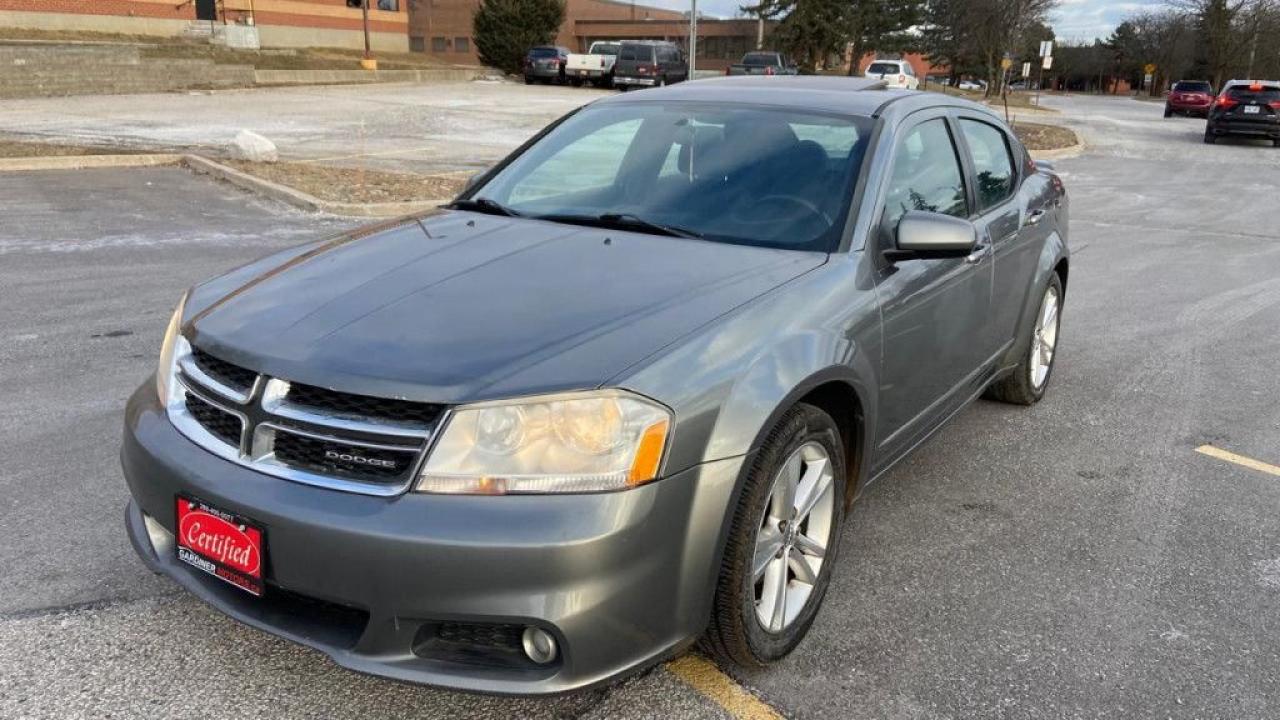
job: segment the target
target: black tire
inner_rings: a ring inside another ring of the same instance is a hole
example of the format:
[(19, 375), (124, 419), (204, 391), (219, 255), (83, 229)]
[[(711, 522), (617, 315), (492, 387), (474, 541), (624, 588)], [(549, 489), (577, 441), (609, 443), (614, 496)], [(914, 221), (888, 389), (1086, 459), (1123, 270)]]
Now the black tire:
[(524, 83), (527, 85), (531, 85), (535, 82), (533, 78), (529, 76), (525, 76), (524, 79)]
[(1173, 116), (1173, 112), (1170, 108), (1166, 106), (1164, 110), (1163, 118), (1169, 118)]
[[(1043, 397), (1049, 385), (1058, 354), (1056, 347), (1051, 357), (1046, 375), (1038, 388), (1033, 381), (1031, 357), (1034, 350), (1032, 337), (1035, 332), (1036, 315), (1029, 319), (1025, 333), (1020, 339), (1025, 345), (1022, 357), (1013, 371), (990, 386), (983, 396), (997, 401), (1028, 406), (1039, 402)], [(1041, 303), (1036, 304), (1037, 309), (1041, 308), (1045, 297), (1051, 291), (1056, 291), (1058, 299), (1058, 308), (1055, 320), (1055, 334), (1056, 344), (1060, 347), (1061, 339), (1060, 331), (1064, 294), (1060, 276), (1055, 272), (1050, 275), (1050, 280), (1041, 295)]]
[[(816, 407), (801, 403), (790, 409), (769, 434), (753, 460), (732, 519), (714, 598), (712, 617), (701, 644), (708, 653), (725, 661), (747, 667), (761, 667), (780, 660), (794, 650), (806, 635), (822, 603), (837, 557), (844, 516), (847, 463), (838, 427), (829, 415)], [(756, 615), (755, 602), (756, 586), (751, 570), (757, 535), (766, 512), (774, 479), (784, 462), (798, 449), (811, 442), (819, 443), (828, 454), (833, 471), (832, 490), (834, 497), (832, 519), (822, 566), (802, 609), (792, 622), (778, 633), (772, 633), (763, 627)]]
[(571, 80), (572, 86), (576, 88), (582, 87), (583, 83), (582, 79), (575, 79), (577, 78)]
[(1204, 135), (1203, 142), (1206, 144), (1216, 144), (1216, 137), (1210, 130), (1206, 130)]

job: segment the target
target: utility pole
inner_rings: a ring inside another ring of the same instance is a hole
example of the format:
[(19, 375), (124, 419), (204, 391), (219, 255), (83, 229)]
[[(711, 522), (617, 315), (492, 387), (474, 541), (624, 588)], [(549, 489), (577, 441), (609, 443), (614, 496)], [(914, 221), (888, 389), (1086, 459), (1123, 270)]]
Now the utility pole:
[(373, 56), (371, 50), (369, 23), (369, 4), (370, 0), (360, 0), (360, 4), (362, 12), (364, 45), (364, 54), (361, 60), (361, 68), (372, 71), (377, 69), (377, 61)]
[(689, 44), (688, 75), (689, 79), (693, 79), (696, 66), (697, 38), (697, 0), (691, 0), (691, 6), (689, 26)]

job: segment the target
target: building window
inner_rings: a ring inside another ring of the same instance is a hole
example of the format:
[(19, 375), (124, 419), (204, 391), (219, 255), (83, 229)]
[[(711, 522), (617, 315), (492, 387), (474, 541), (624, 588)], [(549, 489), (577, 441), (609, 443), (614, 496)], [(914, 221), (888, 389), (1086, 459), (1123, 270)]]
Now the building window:
[(410, 52), (425, 52), (426, 47), (425, 42), (425, 37), (419, 36), (410, 36)]
[(399, 0), (377, 0), (377, 9), (387, 11), (399, 11)]
[(466, 53), (470, 51), (469, 44), (469, 38), (465, 37), (456, 37), (454, 40), (453, 48), (455, 52), (462, 53)]
[(431, 51), (434, 53), (440, 53), (447, 52), (448, 46), (448, 39), (445, 37), (433, 37), (431, 43)]

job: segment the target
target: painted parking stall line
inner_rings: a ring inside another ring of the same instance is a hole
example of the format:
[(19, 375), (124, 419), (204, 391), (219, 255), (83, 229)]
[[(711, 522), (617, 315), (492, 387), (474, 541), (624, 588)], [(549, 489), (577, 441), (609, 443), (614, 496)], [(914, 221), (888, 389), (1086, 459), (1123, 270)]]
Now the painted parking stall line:
[(707, 659), (693, 654), (688, 654), (666, 664), (667, 669), (697, 691), (712, 700), (730, 715), (738, 720), (782, 720), (783, 715), (740, 685)]
[(1196, 452), (1244, 467), (1275, 476), (1280, 477), (1280, 467), (1244, 456), (1210, 445), (1203, 445), (1197, 448)]

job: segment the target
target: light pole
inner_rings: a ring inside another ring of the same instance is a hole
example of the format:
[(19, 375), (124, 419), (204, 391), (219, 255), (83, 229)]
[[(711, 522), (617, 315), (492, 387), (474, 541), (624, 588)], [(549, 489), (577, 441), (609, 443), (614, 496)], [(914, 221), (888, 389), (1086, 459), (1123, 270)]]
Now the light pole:
[(693, 78), (696, 67), (697, 37), (697, 0), (691, 0), (691, 6), (689, 26), (689, 44), (688, 75), (689, 79)]

